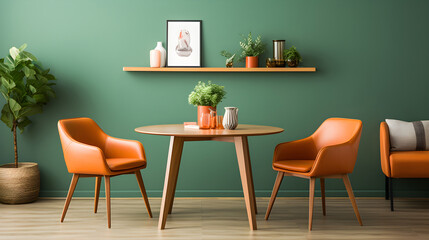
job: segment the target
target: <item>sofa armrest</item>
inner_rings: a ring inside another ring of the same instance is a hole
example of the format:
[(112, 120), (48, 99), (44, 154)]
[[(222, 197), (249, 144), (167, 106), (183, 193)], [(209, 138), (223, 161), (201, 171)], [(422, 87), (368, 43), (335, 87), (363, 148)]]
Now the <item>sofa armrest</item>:
[(381, 122), (380, 127), (380, 157), (382, 170), (384, 174), (388, 177), (391, 177), (390, 164), (389, 157), (390, 159), (390, 139), (388, 126), (386, 122)]

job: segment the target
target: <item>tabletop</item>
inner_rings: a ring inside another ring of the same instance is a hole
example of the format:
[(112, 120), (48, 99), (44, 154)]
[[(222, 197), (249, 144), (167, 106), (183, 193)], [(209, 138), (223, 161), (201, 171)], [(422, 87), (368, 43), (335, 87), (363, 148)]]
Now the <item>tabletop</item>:
[(221, 129), (199, 129), (185, 128), (183, 124), (169, 124), (165, 125), (155, 125), (139, 127), (135, 129), (136, 132), (145, 134), (158, 135), (170, 136), (185, 137), (209, 137), (232, 136), (251, 136), (266, 135), (280, 133), (284, 131), (284, 129), (276, 127), (268, 126), (257, 125), (239, 124), (237, 128), (233, 130)]

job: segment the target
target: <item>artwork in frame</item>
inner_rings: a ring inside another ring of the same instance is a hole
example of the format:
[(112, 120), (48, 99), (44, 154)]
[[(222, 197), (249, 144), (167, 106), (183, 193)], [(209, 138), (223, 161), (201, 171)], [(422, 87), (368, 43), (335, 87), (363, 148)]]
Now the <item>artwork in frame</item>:
[(202, 51), (201, 47), (202, 39), (201, 35), (202, 25), (202, 20), (167, 20), (167, 67), (201, 67), (201, 59)]

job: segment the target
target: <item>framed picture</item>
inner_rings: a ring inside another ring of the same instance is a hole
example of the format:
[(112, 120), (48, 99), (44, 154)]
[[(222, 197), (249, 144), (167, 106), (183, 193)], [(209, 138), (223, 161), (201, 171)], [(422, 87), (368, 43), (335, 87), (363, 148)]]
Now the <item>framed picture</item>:
[(167, 67), (201, 67), (201, 59), (202, 51), (201, 44), (202, 20), (167, 20)]

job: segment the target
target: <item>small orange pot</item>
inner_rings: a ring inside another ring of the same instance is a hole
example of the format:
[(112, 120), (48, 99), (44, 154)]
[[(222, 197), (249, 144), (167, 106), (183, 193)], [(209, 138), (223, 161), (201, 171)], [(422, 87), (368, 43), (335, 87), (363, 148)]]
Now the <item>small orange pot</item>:
[(246, 68), (257, 68), (258, 66), (258, 56), (247, 56), (246, 59)]
[(210, 113), (210, 108), (212, 111), (216, 111), (216, 108), (211, 106), (198, 106), (198, 126), (202, 127), (201, 118), (203, 113), (211, 114)]

